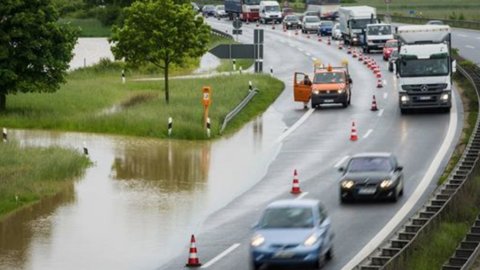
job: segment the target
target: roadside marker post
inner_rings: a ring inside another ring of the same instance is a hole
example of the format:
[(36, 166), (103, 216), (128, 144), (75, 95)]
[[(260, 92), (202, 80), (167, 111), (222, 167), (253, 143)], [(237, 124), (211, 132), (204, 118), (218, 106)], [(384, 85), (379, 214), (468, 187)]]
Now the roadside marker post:
[(83, 143), (83, 149), (84, 155), (88, 156), (89, 154), (89, 153), (85, 140)]
[(124, 85), (126, 81), (125, 74), (125, 73), (123, 69), (121, 75), (122, 82)]
[(5, 128), (2, 129), (2, 134), (3, 142), (7, 142), (8, 138), (7, 137), (7, 129)]
[(173, 125), (173, 121), (172, 117), (169, 117), (168, 120), (167, 128), (168, 130), (168, 136), (170, 137), (172, 133)]
[(206, 124), (207, 134), (208, 138), (210, 138), (211, 134), (211, 124), (210, 119), (208, 116)]

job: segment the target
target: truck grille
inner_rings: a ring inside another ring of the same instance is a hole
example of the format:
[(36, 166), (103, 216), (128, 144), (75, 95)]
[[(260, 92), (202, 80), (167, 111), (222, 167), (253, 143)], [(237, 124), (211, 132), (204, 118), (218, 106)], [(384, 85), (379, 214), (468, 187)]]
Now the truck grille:
[(418, 93), (427, 92), (439, 92), (444, 90), (447, 86), (447, 84), (416, 84), (414, 85), (402, 85), (402, 89), (408, 92), (414, 92)]

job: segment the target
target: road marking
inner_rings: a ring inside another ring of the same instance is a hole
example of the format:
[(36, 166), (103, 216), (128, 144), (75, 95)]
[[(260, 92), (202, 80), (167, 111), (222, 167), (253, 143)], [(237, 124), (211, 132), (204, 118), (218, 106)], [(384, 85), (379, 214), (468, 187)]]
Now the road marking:
[(378, 113), (378, 116), (381, 117), (383, 115), (384, 109), (380, 109)]
[(311, 55), (311, 53), (307, 52), (305, 54), (310, 57)]
[(317, 60), (317, 58), (313, 57), (312, 58), (311, 57), (312, 61), (316, 62)]
[(386, 86), (387, 86), (387, 80), (385, 78), (383, 81), (383, 85)]
[(372, 132), (374, 130), (370, 129), (369, 129), (363, 137), (364, 139), (368, 137)]
[(277, 138), (276, 143), (280, 142), (286, 138), (288, 136), (294, 131), (307, 120), (310, 115), (316, 110), (312, 108), (311, 108), (293, 125), (290, 128)]
[(457, 125), (457, 117), (456, 102), (453, 102), (452, 110), (450, 113), (449, 125), (447, 133), (434, 159), (430, 165), (426, 173), (417, 187), (408, 200), (389, 222), (385, 225), (381, 231), (376, 235), (358, 252), (354, 258), (341, 268), (343, 270), (351, 270), (360, 263), (370, 254), (382, 244), (385, 240), (415, 206), (415, 205), (424, 193), (438, 170), (449, 148), (453, 141)]
[(301, 52), (305, 51), (301, 48), (299, 47), (298, 47), (296, 48)]
[(471, 45), (465, 45), (466, 48), (475, 49), (475, 47)]
[(333, 166), (336, 168), (337, 168), (341, 166), (350, 156), (348, 155), (344, 157)]
[(209, 267), (234, 250), (240, 246), (240, 243), (236, 243), (234, 244), (224, 251), (209, 261), (199, 268), (207, 268)]
[(466, 35), (462, 34), (458, 34), (458, 36), (466, 38), (464, 37), (468, 37)]
[(302, 194), (295, 198), (295, 200), (298, 200), (306, 196), (307, 194), (308, 196), (308, 192), (303, 192)]
[(387, 99), (388, 97), (388, 93), (384, 93), (383, 96), (384, 99)]

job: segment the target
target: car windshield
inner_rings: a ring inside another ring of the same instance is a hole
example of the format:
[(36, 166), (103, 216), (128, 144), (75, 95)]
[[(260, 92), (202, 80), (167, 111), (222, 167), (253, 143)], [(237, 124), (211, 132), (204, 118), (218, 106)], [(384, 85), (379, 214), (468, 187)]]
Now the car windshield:
[(349, 172), (387, 172), (392, 170), (392, 166), (389, 160), (389, 158), (385, 157), (358, 157), (352, 159), (349, 163), (347, 170)]
[(371, 20), (369, 19), (359, 19), (355, 20), (350, 20), (350, 24), (352, 29), (363, 29), (365, 28), (367, 24), (371, 23)]
[(388, 25), (384, 25), (378, 26), (369, 26), (367, 29), (367, 34), (370, 35), (388, 35), (392, 34), (392, 30), (390, 26)]
[(398, 47), (398, 41), (389, 41), (391, 42), (387, 42), (385, 45), (386, 48), (393, 48)]
[(314, 224), (313, 219), (313, 214), (311, 208), (303, 207), (280, 207), (276, 208), (270, 208), (266, 210), (264, 214), (259, 223), (259, 227), (263, 229), (270, 228), (312, 228)]
[(224, 6), (217, 6), (216, 9), (219, 10), (224, 10)]
[(449, 65), (448, 56), (445, 54), (438, 57), (431, 56), (429, 59), (411, 59), (407, 56), (401, 55), (401, 59), (399, 67), (399, 73), (401, 77), (413, 77), (436, 76), (445, 76), (449, 74)]
[(333, 22), (329, 21), (324, 21), (320, 24), (323, 26), (332, 27), (333, 26)]
[(316, 22), (320, 22), (320, 19), (318, 17), (314, 16), (309, 16), (305, 18), (305, 22), (312, 23)]
[(260, 1), (261, 0), (244, 0), (243, 3), (247, 5), (259, 5)]
[(315, 74), (313, 83), (318, 84), (340, 83), (344, 83), (345, 81), (345, 77), (343, 72), (323, 72), (321, 73), (317, 73)]
[(298, 21), (298, 18), (295, 16), (288, 16), (283, 20), (288, 21)]
[(271, 12), (280, 11), (280, 10), (279, 6), (265, 6), (265, 10)]

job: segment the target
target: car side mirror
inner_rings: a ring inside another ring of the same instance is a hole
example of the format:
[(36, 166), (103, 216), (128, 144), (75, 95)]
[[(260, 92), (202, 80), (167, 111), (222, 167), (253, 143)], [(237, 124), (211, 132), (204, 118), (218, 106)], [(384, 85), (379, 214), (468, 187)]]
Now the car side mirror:
[(349, 84), (352, 84), (353, 82), (351, 78), (348, 79)]
[(453, 60), (452, 63), (452, 73), (455, 73), (456, 71), (456, 60)]
[(402, 171), (403, 170), (403, 166), (397, 166), (396, 171)]

